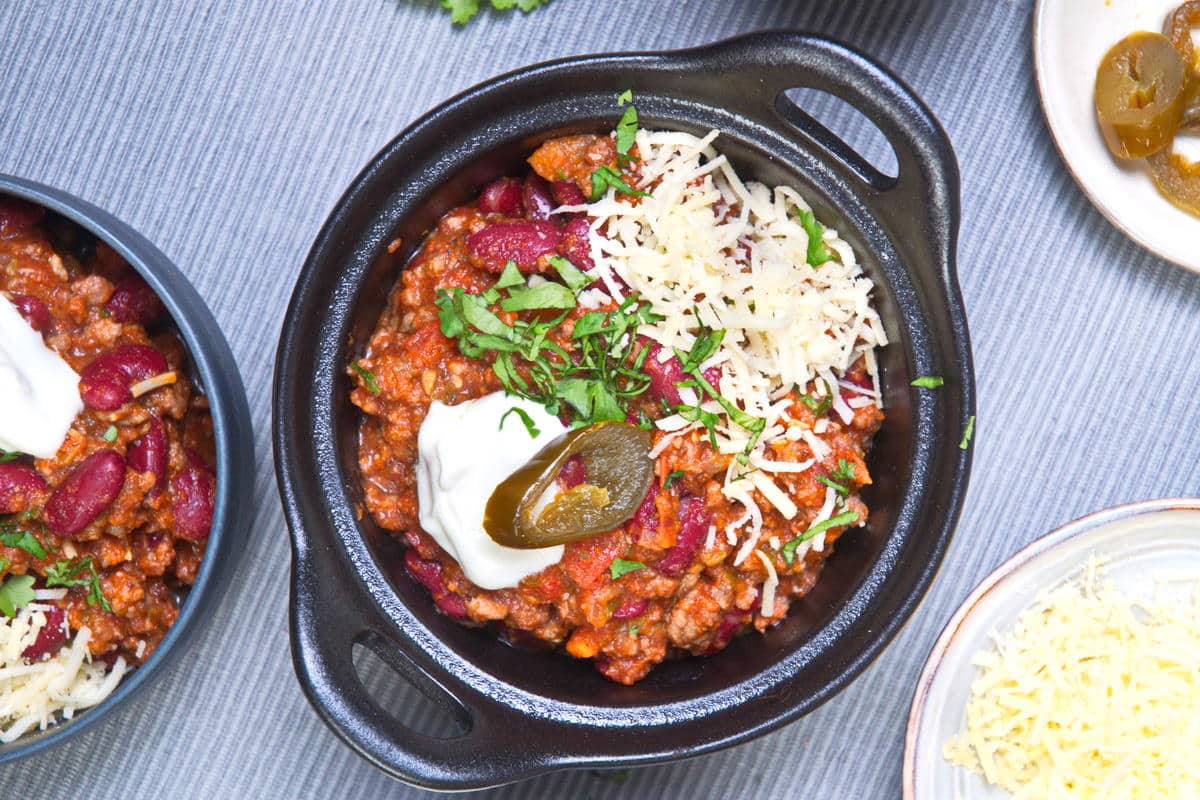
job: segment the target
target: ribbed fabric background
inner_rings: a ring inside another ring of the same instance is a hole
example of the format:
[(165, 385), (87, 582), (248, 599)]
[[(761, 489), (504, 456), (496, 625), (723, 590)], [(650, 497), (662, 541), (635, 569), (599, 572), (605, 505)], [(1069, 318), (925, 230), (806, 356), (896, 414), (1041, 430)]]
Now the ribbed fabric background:
[(529, 16), (484, 14), (466, 29), (455, 29), (433, 3), (410, 0), (326, 0), (322, 2), (129, 0), (101, 2), (0, 2), (0, 170), (60, 187), (111, 211), (155, 241), (191, 278), (225, 328), (243, 372), (256, 425), (258, 510), (225, 599), (175, 669), (98, 729), (37, 758), (0, 768), (3, 798), (244, 798), (417, 797), (425, 794), (391, 781), (340, 744), (305, 703), (291, 670), (286, 623), (289, 548), (275, 485), (269, 438), (272, 368), (278, 331), (297, 271), (321, 223), (347, 184), (372, 155), (419, 114), (458, 91), (494, 74), (548, 58), (585, 52), (682, 47), (764, 27), (799, 27), (843, 38), (889, 63), (937, 112), (956, 145), (964, 181), (959, 269), (973, 332), (980, 404), (972, 487), (958, 533), (937, 582), (901, 635), (858, 681), (819, 711), (763, 739), (713, 756), (621, 776), (565, 772), (486, 794), (490, 798), (897, 798), (904, 726), (920, 664), (952, 610), (985, 573), (1030, 539), (1084, 512), (1123, 501), (1196, 492), (1200, 435), (1193, 410), (1200, 373), (1200, 285), (1196, 277), (1148, 255), (1109, 226), (1080, 193), (1053, 149), (1038, 105), (1029, 56), (1030, 3), (1005, 0), (877, 0), (806, 2), (774, 0), (559, 0)]

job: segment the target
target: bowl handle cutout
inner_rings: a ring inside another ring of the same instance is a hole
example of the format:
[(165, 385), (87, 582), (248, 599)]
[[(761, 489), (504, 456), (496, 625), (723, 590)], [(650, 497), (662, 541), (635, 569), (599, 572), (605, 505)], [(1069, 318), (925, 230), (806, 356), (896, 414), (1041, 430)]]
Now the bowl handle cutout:
[[(433, 676), (431, 660), (416, 644), (402, 642), (384, 633), (394, 627), (340, 560), (327, 557), (312, 558), (312, 552), (297, 552), (293, 562), (292, 609), (291, 617), (294, 666), (302, 687), (326, 723), (348, 744), (384, 772), (407, 783), (433, 790), (465, 790), (514, 781), (545, 771), (549, 766), (539, 766), (538, 750), (545, 750), (545, 743), (536, 746), (524, 741), (523, 723), (509, 710), (460, 681), (445, 685)], [(364, 684), (353, 659), (356, 646), (368, 648), (401, 678), (415, 688), (449, 717), (457, 736), (441, 737), (418, 732), (384, 709)]]

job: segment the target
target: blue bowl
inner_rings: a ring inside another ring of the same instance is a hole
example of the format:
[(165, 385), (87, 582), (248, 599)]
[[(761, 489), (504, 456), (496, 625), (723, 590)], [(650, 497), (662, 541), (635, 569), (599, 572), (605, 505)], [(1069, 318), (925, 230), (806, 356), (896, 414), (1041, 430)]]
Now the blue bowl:
[(35, 732), (0, 747), (0, 764), (41, 752), (92, 727), (165, 670), (211, 613), (225, 587), (231, 565), (230, 554), (234, 537), (248, 529), (254, 473), (253, 433), (245, 391), (232, 352), (207, 306), (182, 273), (149, 241), (108, 213), (66, 193), (30, 181), (0, 174), (0, 193), (38, 204), (79, 225), (112, 247), (148, 282), (163, 302), (192, 359), (194, 379), (209, 401), (215, 437), (217, 486), (213, 525), (200, 571), (182, 605), (177, 620), (147, 663), (127, 675), (106, 701), (44, 731)]

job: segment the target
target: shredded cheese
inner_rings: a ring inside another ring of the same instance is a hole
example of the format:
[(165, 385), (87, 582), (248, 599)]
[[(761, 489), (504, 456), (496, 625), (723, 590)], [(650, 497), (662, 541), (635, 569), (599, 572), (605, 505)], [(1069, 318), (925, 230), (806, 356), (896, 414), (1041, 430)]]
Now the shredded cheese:
[[(638, 187), (650, 195), (633, 202), (611, 190), (598, 201), (566, 210), (584, 210), (592, 220), (589, 242), (593, 275), (612, 297), (621, 301), (629, 289), (639, 292), (664, 319), (639, 327), (639, 332), (662, 345), (660, 359), (671, 359), (674, 348), (689, 352), (701, 325), (726, 331), (720, 347), (701, 367), (719, 367), (718, 393), (741, 411), (763, 421), (764, 429), (757, 441), (720, 403), (706, 399), (700, 407), (721, 419), (714, 432), (719, 453), (737, 455), (749, 450), (750, 478), (744, 466), (731, 458), (723, 486), (724, 495), (747, 506), (747, 515), (724, 532), (747, 526), (749, 545), (738, 554), (745, 559), (762, 529), (761, 498), (790, 520), (799, 512), (794, 501), (767, 473), (806, 471), (831, 452), (817, 431), (801, 428), (787, 415), (792, 387), (803, 389), (816, 380), (818, 394), (831, 394), (832, 411), (848, 423), (858, 407), (880, 400), (874, 349), (888, 341), (871, 299), (874, 283), (864, 275), (850, 247), (832, 228), (824, 227), (823, 242), (838, 257), (815, 267), (808, 263), (809, 237), (796, 214), (812, 210), (794, 189), (742, 181), (726, 158), (712, 147), (717, 131), (700, 138), (683, 132), (640, 130), (635, 140), (640, 161)], [(767, 456), (774, 441), (805, 441), (813, 457), (802, 465), (774, 460)], [(664, 433), (650, 455), (655, 457), (675, 439), (700, 426), (676, 415), (657, 422)], [(842, 396), (841, 376), (863, 357), (874, 388), (846, 385), (855, 398), (849, 403)]]
[(1094, 558), (1084, 579), (1044, 594), (1019, 616), (1011, 631), (997, 639), (995, 650), (979, 653), (974, 661), (978, 669), (966, 710), (966, 731), (945, 746), (947, 760), (975, 771), (1021, 800), (1104, 798), (1138, 799), (1200, 797), (1200, 583), (1196, 583), (1196, 601), (1190, 604), (1125, 596), (1097, 578)]
[(60, 719), (70, 719), (77, 711), (97, 705), (111, 694), (126, 672), (125, 660), (119, 657), (111, 669), (91, 661), (88, 651), (90, 632), (86, 627), (80, 628), (72, 642), (62, 647), (55, 655), (36, 661), (24, 658), (21, 654), (35, 642), (47, 622), (48, 606), (36, 601), (60, 597), (64, 590), (39, 590), (34, 601), (21, 609), (14, 618), (0, 617), (0, 743), (12, 742), (34, 728), (45, 729)]

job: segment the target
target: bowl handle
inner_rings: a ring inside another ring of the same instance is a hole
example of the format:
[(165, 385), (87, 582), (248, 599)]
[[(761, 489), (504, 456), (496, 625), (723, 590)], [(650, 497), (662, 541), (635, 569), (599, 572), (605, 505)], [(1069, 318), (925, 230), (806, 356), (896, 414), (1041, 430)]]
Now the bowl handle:
[[(343, 556), (311, 552), (304, 544), (293, 557), (291, 625), (294, 667), (302, 687), (313, 706), (336, 733), (366, 759), (390, 775), (411, 784), (435, 790), (466, 790), (515, 781), (548, 770), (545, 742), (532, 743), (517, 716), (464, 683), (447, 676), (448, 686), (432, 676), (430, 658), (415, 644), (399, 641), (383, 632), (394, 628), (357, 578), (343, 564)], [(455, 719), (464, 733), (457, 737), (445, 739), (422, 734), (400, 723), (373, 700), (359, 677), (353, 661), (354, 644), (369, 647), (395, 671)]]
[[(959, 213), (959, 172), (952, 144), (935, 116), (900, 78), (864, 53), (832, 40), (797, 32), (771, 31), (743, 36), (696, 51), (708, 69), (747, 74), (752, 79), (745, 84), (754, 87), (735, 100), (739, 113), (777, 131), (781, 119), (809, 142), (835, 156), (821, 161), (885, 223), (902, 252), (918, 261), (935, 265), (943, 286), (957, 293), (954, 259)], [(828, 92), (853, 106), (878, 127), (894, 150), (899, 172), (894, 178), (882, 174), (850, 146), (802, 110), (785, 94), (786, 90), (807, 88)]]

